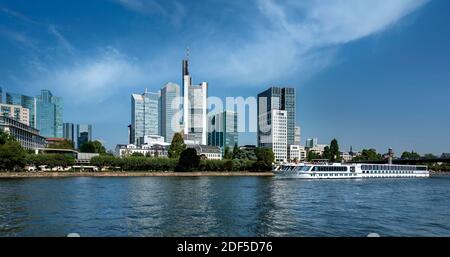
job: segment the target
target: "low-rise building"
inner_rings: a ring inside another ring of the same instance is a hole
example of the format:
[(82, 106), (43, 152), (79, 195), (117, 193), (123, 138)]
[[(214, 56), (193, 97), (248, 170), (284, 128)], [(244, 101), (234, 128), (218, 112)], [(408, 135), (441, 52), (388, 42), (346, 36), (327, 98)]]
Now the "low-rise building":
[(290, 145), (289, 154), (289, 161), (292, 162), (302, 162), (306, 160), (306, 150), (304, 146), (296, 145)]
[(168, 146), (166, 145), (154, 144), (151, 145), (147, 144), (139, 146), (137, 146), (133, 144), (124, 145), (119, 143), (116, 147), (115, 151), (115, 155), (119, 157), (125, 157), (133, 155), (135, 153), (139, 153), (145, 156), (150, 157), (168, 157)]
[(197, 155), (209, 160), (222, 160), (222, 155), (220, 147), (216, 146), (212, 146), (196, 144), (190, 144), (185, 146), (188, 148), (193, 148), (197, 151)]
[(323, 155), (325, 148), (329, 145), (325, 145), (317, 144), (315, 146), (307, 148), (308, 153), (309, 152), (312, 152), (319, 155)]
[(10, 134), (14, 138), (21, 143), (22, 147), (26, 149), (31, 149), (44, 148), (48, 145), (45, 137), (39, 135), (39, 130), (36, 129), (14, 119), (9, 117), (4, 116), (0, 116), (0, 130)]

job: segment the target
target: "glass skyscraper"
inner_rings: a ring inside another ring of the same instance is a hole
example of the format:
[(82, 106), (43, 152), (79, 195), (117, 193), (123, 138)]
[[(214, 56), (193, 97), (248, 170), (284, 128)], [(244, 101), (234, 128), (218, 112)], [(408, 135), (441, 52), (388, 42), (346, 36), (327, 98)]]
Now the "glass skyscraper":
[(228, 146), (231, 150), (236, 145), (238, 145), (238, 134), (237, 117), (237, 113), (229, 111), (224, 111), (219, 113), (211, 114), (209, 116), (208, 141), (208, 145), (217, 146), (221, 148), (223, 153), (225, 147)]
[(82, 147), (82, 145), (90, 141), (92, 141), (92, 125), (82, 124), (78, 124), (77, 127), (77, 147), (78, 149)]
[(36, 128), (40, 131), (40, 135), (45, 137), (56, 138), (63, 138), (63, 124), (62, 120), (63, 116), (62, 110), (63, 106), (61, 97), (54, 97), (49, 90), (42, 90), (40, 95), (36, 96), (36, 107), (35, 111), (36, 113), (35, 120)]
[[(272, 110), (285, 110), (287, 113), (287, 144), (291, 145), (295, 144), (295, 136), (296, 114), (296, 103), (295, 88), (288, 88), (272, 87), (262, 92), (258, 95), (257, 103), (258, 101), (257, 109), (258, 107), (258, 116), (262, 115), (266, 115), (269, 117), (266, 120), (270, 121), (271, 119), (270, 115)], [(260, 125), (258, 121), (258, 142), (260, 142), (260, 136), (267, 132), (265, 132), (260, 130)]]
[(180, 109), (181, 100), (180, 97), (180, 88), (178, 84), (172, 83), (167, 83), (161, 90), (161, 99), (160, 112), (161, 116), (160, 118), (161, 134), (165, 139), (166, 142), (171, 142), (175, 133), (180, 131), (180, 125), (181, 117), (176, 116)]
[(144, 136), (151, 135), (160, 135), (160, 120), (159, 115), (160, 93), (147, 92), (147, 89), (142, 95), (136, 94), (132, 94), (131, 103), (131, 141), (133, 144), (140, 145), (142, 141)]
[(17, 105), (19, 105), (25, 108), (29, 109), (29, 126), (35, 128), (36, 128), (36, 101), (35, 97), (32, 97), (20, 94), (6, 92), (6, 104)]
[(76, 146), (75, 134), (74, 125), (73, 123), (63, 123), (63, 136), (64, 138), (73, 142), (74, 146)]

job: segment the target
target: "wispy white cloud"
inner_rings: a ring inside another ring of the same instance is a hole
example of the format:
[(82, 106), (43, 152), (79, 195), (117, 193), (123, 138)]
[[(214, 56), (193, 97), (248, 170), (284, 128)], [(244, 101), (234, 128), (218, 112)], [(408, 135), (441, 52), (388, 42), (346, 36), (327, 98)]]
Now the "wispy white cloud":
[(29, 17), (21, 13), (11, 9), (4, 7), (0, 7), (0, 11), (12, 17), (17, 18), (28, 23), (36, 24), (40, 24)]
[[(153, 88), (161, 85), (151, 83), (167, 80), (171, 76), (165, 71), (167, 67), (164, 61), (157, 59), (151, 62), (142, 62), (134, 58), (129, 57), (114, 47), (106, 47), (101, 49), (95, 54), (91, 56), (82, 58), (79, 57), (76, 61), (55, 67), (49, 67), (46, 73), (36, 74), (36, 79), (33, 83), (37, 88), (43, 85), (59, 93), (65, 98), (71, 99), (72, 104), (77, 105), (81, 105), (87, 102), (98, 104), (104, 101), (116, 93), (127, 88), (133, 88), (137, 86), (147, 86)], [(76, 95), (81, 97), (72, 97)]]
[(135, 12), (145, 15), (151, 16), (156, 15), (160, 15), (169, 21), (173, 25), (178, 28), (181, 24), (186, 15), (186, 11), (184, 5), (177, 1), (164, 1), (164, 2), (153, 0), (113, 0), (128, 9)]
[(18, 46), (28, 48), (32, 50), (38, 50), (35, 40), (30, 37), (24, 33), (19, 32), (5, 28), (4, 28), (0, 26), (0, 36), (2, 36), (12, 41), (13, 42), (18, 44)]
[(336, 47), (377, 33), (387, 29), (404, 17), (425, 4), (429, 0), (398, 0), (376, 1), (345, 0), (323, 1), (315, 0), (311, 1), (285, 1), (257, 0), (256, 5), (264, 18), (255, 20), (255, 24), (246, 24), (254, 29), (253, 39), (243, 44), (225, 44), (215, 41), (212, 47), (208, 47), (209, 42), (206, 43), (200, 54), (205, 55), (198, 59), (211, 60), (201, 67), (205, 74), (225, 80), (229, 79), (238, 84), (260, 85), (262, 83), (270, 83), (291, 75), (296, 74), (300, 77), (310, 76), (333, 62)]
[(51, 24), (51, 25), (48, 26), (48, 30), (50, 34), (51, 34), (57, 39), (59, 43), (68, 53), (73, 54), (74, 54), (75, 49), (72, 45), (60, 32), (57, 28), (56, 26)]

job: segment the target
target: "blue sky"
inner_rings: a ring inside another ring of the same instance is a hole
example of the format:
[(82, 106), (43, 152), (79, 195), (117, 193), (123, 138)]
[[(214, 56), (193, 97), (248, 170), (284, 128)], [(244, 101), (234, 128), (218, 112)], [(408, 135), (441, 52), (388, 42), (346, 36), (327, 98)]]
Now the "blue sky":
[[(69, 1), (43, 0), (38, 2), (21, 0), (8, 1), (0, 0), (0, 84), (4, 90), (34, 95), (45, 87), (64, 99), (64, 122), (93, 124), (94, 138), (100, 139), (110, 148), (127, 141), (127, 126), (130, 122), (130, 94), (143, 92), (146, 87), (154, 92), (170, 81), (181, 84), (181, 60), (188, 45), (191, 50), (190, 69), (194, 82), (209, 81), (209, 96), (252, 96), (272, 85), (297, 87), (297, 122), (302, 128), (302, 142), (308, 137), (319, 137), (319, 143), (327, 143), (335, 136), (343, 149), (372, 147), (384, 153), (389, 146), (397, 152), (408, 150), (437, 154), (450, 151), (450, 14), (450, 2), (445, 0), (405, 0), (365, 1), (358, 0), (302, 1), (219, 1), (85, 0)], [(255, 144), (256, 136), (250, 132), (240, 137), (240, 144)]]

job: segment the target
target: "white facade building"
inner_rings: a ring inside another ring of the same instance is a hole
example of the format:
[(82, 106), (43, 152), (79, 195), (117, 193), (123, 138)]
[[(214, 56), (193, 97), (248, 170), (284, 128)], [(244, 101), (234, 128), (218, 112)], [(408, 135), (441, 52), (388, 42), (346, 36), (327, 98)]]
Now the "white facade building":
[(30, 118), (29, 109), (23, 107), (19, 105), (4, 104), (0, 104), (0, 109), (2, 117), (3, 116), (9, 117), (18, 121), (28, 126), (30, 126)]
[(197, 155), (198, 155), (209, 160), (222, 160), (222, 155), (220, 147), (216, 146), (212, 146), (196, 144), (187, 144), (186, 147), (189, 148), (193, 148), (197, 151)]
[(186, 59), (182, 61), (183, 67), (182, 66), (183, 75), (183, 86), (182, 84), (183, 92), (183, 131), (185, 135), (185, 139), (198, 141), (205, 146), (207, 142), (207, 94), (208, 85), (206, 81), (198, 85), (192, 85), (192, 79), (189, 74), (188, 65), (188, 60)]
[(289, 154), (289, 161), (292, 162), (304, 162), (306, 159), (306, 150), (304, 146), (296, 145), (290, 145)]
[(135, 153), (139, 153), (145, 156), (158, 157), (167, 157), (168, 155), (168, 146), (158, 145), (160, 144), (149, 145), (145, 145), (137, 146), (133, 144), (130, 144), (126, 145), (117, 145), (115, 149), (115, 155), (119, 157), (125, 157), (133, 155)]
[(263, 114), (258, 116), (259, 128), (259, 134), (260, 132), (259, 141), (259, 146), (271, 148), (275, 156), (275, 162), (286, 162), (288, 158), (287, 143), (287, 112), (283, 110), (273, 110), (268, 113)]
[(295, 126), (294, 140), (295, 144), (296, 145), (300, 145), (301, 143), (301, 127), (299, 126)]
[(324, 153), (325, 147), (329, 146), (327, 145), (322, 144), (318, 144), (313, 147), (308, 148), (308, 152), (312, 152), (316, 154), (321, 155)]

